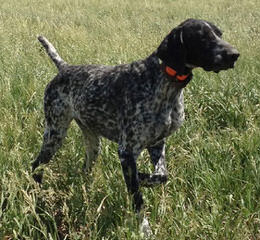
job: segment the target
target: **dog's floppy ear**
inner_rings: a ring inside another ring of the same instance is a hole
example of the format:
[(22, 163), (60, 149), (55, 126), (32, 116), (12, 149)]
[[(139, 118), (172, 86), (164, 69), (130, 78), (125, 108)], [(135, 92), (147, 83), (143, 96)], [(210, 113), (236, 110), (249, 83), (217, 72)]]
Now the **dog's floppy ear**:
[(172, 30), (161, 43), (157, 50), (157, 56), (168, 66), (172, 68), (178, 72), (180, 74), (184, 73), (186, 58), (186, 50), (183, 42), (182, 29), (183, 28), (179, 27)]
[(218, 37), (221, 37), (222, 35), (222, 31), (215, 25), (214, 24), (207, 21), (206, 21), (210, 26)]

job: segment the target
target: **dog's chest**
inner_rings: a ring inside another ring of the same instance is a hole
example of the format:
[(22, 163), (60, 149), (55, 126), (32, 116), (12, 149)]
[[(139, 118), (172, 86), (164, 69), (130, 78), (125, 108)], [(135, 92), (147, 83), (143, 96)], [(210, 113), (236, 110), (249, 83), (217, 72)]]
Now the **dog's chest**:
[(170, 98), (161, 99), (157, 99), (154, 101), (147, 102), (143, 104), (137, 105), (136, 110), (135, 116), (132, 120), (130, 117), (131, 125), (131, 129), (135, 134), (133, 135), (140, 137), (140, 141), (141, 141), (148, 145), (158, 141), (172, 134), (176, 130), (180, 127), (184, 119), (184, 107), (182, 90), (174, 95)]
[(161, 109), (158, 114), (155, 115), (155, 119), (154, 126), (150, 127), (154, 127), (155, 133), (155, 138), (159, 137), (163, 138), (169, 136), (169, 135), (180, 127), (184, 119), (184, 108), (182, 92), (181, 94), (177, 96), (173, 99), (171, 99), (171, 101), (166, 102), (162, 105)]

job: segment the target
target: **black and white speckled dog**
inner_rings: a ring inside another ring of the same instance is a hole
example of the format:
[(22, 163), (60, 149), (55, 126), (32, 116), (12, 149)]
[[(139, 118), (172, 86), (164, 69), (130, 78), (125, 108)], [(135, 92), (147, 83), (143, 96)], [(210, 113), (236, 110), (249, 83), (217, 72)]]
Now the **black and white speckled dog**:
[[(127, 188), (133, 196), (135, 209), (139, 211), (143, 203), (142, 195), (140, 191), (140, 185), (149, 186), (167, 181), (167, 172), (165, 162), (165, 139), (182, 125), (184, 118), (183, 89), (192, 78), (192, 68), (201, 67), (205, 70), (217, 72), (232, 68), (239, 55), (237, 50), (221, 38), (222, 33), (215, 25), (203, 20), (188, 19), (170, 32), (155, 51), (145, 59), (127, 64), (115, 66), (92, 65), (72, 66), (63, 61), (57, 53), (54, 47), (43, 37), (38, 38), (57, 67), (59, 71), (57, 75), (47, 86), (44, 99), (44, 107), (46, 122), (43, 144), (39, 155), (32, 165), (33, 171), (41, 164), (49, 162), (52, 157), (61, 145), (71, 121), (74, 119), (82, 130), (86, 145), (86, 160), (84, 166), (87, 171), (98, 156), (101, 136), (107, 138), (118, 143), (119, 147), (118, 151)], [(155, 170), (153, 175), (138, 172), (136, 165), (137, 158), (143, 149), (148, 149)], [(34, 174), (35, 181), (41, 182), (42, 174)]]

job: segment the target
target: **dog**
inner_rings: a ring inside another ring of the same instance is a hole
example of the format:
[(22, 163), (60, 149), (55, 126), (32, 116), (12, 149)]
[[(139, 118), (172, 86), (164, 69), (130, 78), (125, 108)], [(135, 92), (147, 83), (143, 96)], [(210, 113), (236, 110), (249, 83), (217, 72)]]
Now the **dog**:
[[(38, 156), (32, 165), (33, 172), (39, 165), (48, 163), (61, 146), (71, 121), (75, 120), (82, 131), (86, 147), (86, 156), (84, 166), (85, 171), (89, 171), (100, 150), (100, 138), (103, 137), (118, 143), (118, 152), (127, 189), (133, 199), (133, 207), (139, 213), (143, 205), (143, 198), (139, 186), (151, 186), (166, 182), (168, 177), (165, 160), (165, 146), (166, 138), (179, 128), (184, 120), (184, 113), (183, 90), (193, 77), (192, 70), (199, 67), (207, 71), (217, 72), (233, 68), (239, 56), (239, 51), (221, 38), (222, 34), (221, 30), (213, 24), (207, 21), (194, 19), (188, 19), (172, 30), (163, 40), (157, 49), (144, 59), (130, 63), (115, 66), (95, 65), (82, 65), (76, 66), (68, 64), (61, 58), (51, 43), (44, 36), (38, 36), (39, 40), (58, 69), (58, 73), (51, 82), (47, 85), (44, 96), (45, 128), (42, 147)], [(154, 169), (153, 175), (139, 172), (136, 165), (137, 158), (144, 149), (148, 150)], [(42, 173), (34, 173), (34, 179), (41, 184)]]

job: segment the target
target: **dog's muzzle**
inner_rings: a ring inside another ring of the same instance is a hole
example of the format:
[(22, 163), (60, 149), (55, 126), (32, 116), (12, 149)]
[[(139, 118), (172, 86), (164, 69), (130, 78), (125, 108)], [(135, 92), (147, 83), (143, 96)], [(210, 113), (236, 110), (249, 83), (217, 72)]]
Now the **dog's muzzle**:
[(222, 50), (217, 53), (214, 58), (214, 62), (213, 62), (212, 66), (206, 66), (205, 65), (204, 70), (209, 71), (213, 71), (217, 73), (222, 70), (226, 70), (232, 68), (234, 68), (235, 63), (238, 59), (240, 55), (238, 51), (234, 48), (233, 48), (226, 50)]

